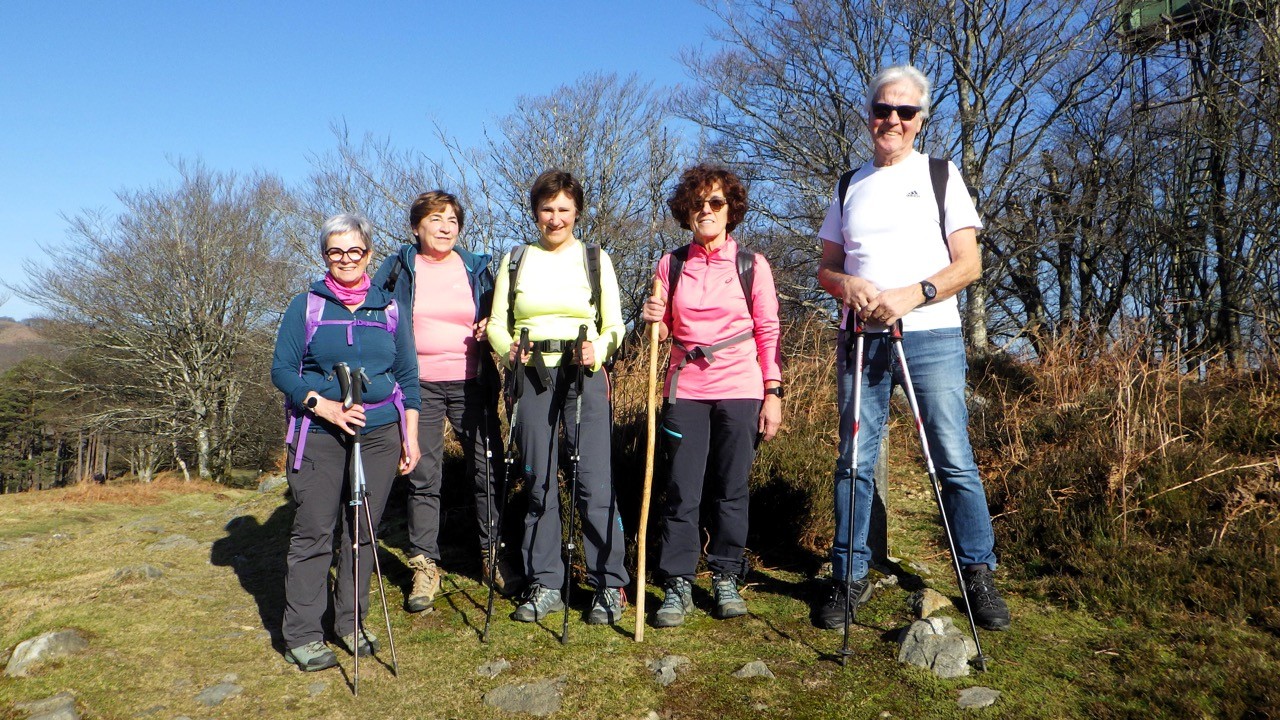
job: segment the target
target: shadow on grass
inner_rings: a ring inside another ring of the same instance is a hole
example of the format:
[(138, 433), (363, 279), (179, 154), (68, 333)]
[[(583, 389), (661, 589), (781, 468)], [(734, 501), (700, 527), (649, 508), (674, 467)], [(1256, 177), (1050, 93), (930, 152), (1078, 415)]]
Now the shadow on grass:
[[(229, 567), (234, 571), (243, 589), (254, 598), (263, 627), (270, 634), (273, 647), (281, 652), (285, 651), (281, 629), (284, 607), (284, 584), (286, 572), (286, 558), (294, 512), (292, 503), (288, 502), (276, 508), (265, 523), (250, 515), (242, 515), (229, 520), (224, 528), (227, 535), (211, 544), (210, 560), (213, 565)], [(325, 614), (331, 620), (333, 611), (330, 607)]]

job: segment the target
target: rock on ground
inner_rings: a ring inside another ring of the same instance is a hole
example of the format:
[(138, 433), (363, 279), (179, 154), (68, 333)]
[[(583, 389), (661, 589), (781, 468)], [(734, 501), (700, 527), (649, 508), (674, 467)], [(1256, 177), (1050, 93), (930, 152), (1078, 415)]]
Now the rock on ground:
[(29, 714), (29, 720), (80, 720), (81, 716), (75, 707), (75, 696), (68, 692), (62, 692), (50, 697), (36, 701), (16, 703), (13, 708)]
[(669, 685), (675, 681), (678, 669), (690, 664), (690, 660), (686, 656), (667, 655), (656, 660), (649, 662), (647, 666), (654, 675), (657, 682), (664, 687)]
[(976, 655), (976, 651), (970, 639), (957, 628), (950, 617), (937, 617), (916, 621), (903, 633), (897, 661), (930, 669), (935, 675), (945, 678), (967, 676), (970, 672), (968, 660)]
[(132, 565), (119, 568), (113, 575), (113, 581), (118, 582), (126, 582), (136, 580), (153, 580), (162, 577), (164, 573), (162, 569), (152, 565), (143, 563), (145, 564)]
[(263, 493), (267, 493), (275, 491), (287, 485), (287, 479), (285, 475), (275, 475), (273, 476), (268, 476), (259, 482), (258, 487), (258, 492)]
[(483, 701), (486, 705), (515, 713), (524, 713), (542, 717), (548, 716), (558, 711), (561, 704), (565, 677), (540, 680), (522, 684), (509, 684), (494, 689), (484, 694)]
[(952, 606), (951, 600), (932, 588), (926, 588), (911, 595), (908, 601), (909, 605), (918, 618), (923, 619), (929, 617), (938, 611)]
[(476, 672), (478, 675), (492, 679), (506, 670), (511, 669), (511, 664), (504, 658), (499, 657), (493, 661), (483, 664), (477, 668)]
[(20, 643), (14, 650), (8, 662), (5, 672), (8, 677), (26, 677), (32, 665), (50, 659), (69, 655), (88, 649), (88, 642), (78, 630), (64, 630), (45, 633)]
[(214, 707), (231, 698), (235, 697), (243, 692), (243, 687), (237, 684), (233, 681), (225, 681), (201, 691), (194, 700), (208, 707)]
[(146, 550), (153, 551), (178, 550), (185, 550), (199, 547), (199, 543), (191, 538), (180, 534), (172, 534), (148, 546)]
[(958, 704), (961, 709), (970, 709), (987, 707), (995, 703), (1002, 693), (990, 688), (978, 686), (964, 689), (960, 691)]
[(327, 688), (329, 684), (327, 681), (317, 681), (310, 683), (307, 687), (307, 689), (309, 696), (314, 697), (323, 693)]
[(748, 663), (732, 674), (737, 678), (745, 678), (760, 677), (768, 679), (772, 679), (776, 677), (763, 661), (757, 660)]

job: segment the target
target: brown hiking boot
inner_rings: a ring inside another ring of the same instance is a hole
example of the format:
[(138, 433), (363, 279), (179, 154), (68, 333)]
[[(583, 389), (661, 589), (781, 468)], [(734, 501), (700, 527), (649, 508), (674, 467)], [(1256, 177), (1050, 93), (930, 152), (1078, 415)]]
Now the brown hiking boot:
[(498, 592), (502, 594), (506, 594), (506, 582), (502, 570), (502, 565), (501, 560), (495, 557), (495, 551), (491, 549), (481, 551), (481, 574), (482, 582), (488, 585), (492, 577), (493, 588)]
[(410, 612), (419, 612), (431, 610), (435, 597), (441, 587), (441, 572), (435, 561), (422, 555), (418, 555), (409, 559), (408, 566), (414, 571), (412, 588), (406, 601), (406, 609)]

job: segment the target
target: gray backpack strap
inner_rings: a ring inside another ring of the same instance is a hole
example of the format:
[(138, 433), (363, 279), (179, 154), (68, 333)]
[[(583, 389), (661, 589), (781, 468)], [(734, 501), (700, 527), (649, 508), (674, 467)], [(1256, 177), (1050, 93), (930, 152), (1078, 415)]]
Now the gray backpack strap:
[(527, 245), (521, 244), (512, 248), (509, 255), (508, 270), (508, 305), (507, 312), (508, 330), (514, 338), (516, 333), (515, 328), (515, 319), (514, 306), (520, 269), (524, 258)]

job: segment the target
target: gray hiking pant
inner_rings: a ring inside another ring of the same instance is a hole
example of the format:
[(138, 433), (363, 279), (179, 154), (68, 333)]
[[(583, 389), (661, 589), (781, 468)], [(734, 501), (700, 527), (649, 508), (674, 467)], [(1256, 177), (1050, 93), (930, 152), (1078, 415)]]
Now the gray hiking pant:
[[(464, 476), (472, 480), (481, 551), (488, 549), (492, 543), (491, 528), (496, 530), (498, 519), (497, 503), (503, 490), (501, 457), (502, 447), (497, 411), (497, 388), (490, 388), (479, 378), (466, 381), (420, 382), (422, 405), (419, 417), (419, 442), (422, 454), (420, 462), (409, 476), (408, 520), (409, 556), (423, 555), (434, 560), (441, 560), (438, 539), (441, 526), (441, 494), (444, 451), (444, 423), (446, 418), (463, 448), (465, 463)], [(492, 456), (486, 457), (486, 446)]]
[[(577, 493), (578, 522), (583, 538), (582, 548), (590, 584), (596, 587), (625, 587), (630, 581), (624, 564), (625, 538), (611, 478), (610, 432), (611, 416), (608, 381), (605, 372), (587, 373), (583, 385), (580, 423), (576, 421), (577, 394), (574, 384), (575, 372), (570, 369), (555, 370), (555, 388), (541, 388), (536, 371), (526, 365), (523, 392), (518, 401), (516, 434), (521, 456), (521, 464), (529, 491), (529, 505), (521, 551), (528, 581), (550, 588), (563, 588), (565, 568), (562, 545), (561, 501), (558, 486), (559, 454), (559, 429), (562, 423), (571, 457), (575, 445), (581, 455)], [(572, 466), (565, 473), (566, 488), (572, 484)]]
[[(287, 472), (290, 489), (297, 506), (290, 537), (285, 585), (285, 608), (282, 631), (286, 648), (294, 648), (325, 638), (321, 620), (328, 604), (328, 584), (336, 529), (339, 559), (334, 594), (334, 629), (339, 636), (353, 633), (353, 508), (347, 503), (351, 500), (348, 454), (351, 443), (339, 430), (308, 434), (300, 470)], [(380, 521), (401, 454), (401, 436), (398, 423), (371, 429), (361, 437), (361, 451), (368, 495), (368, 506), (375, 529)], [(361, 619), (368, 613), (368, 595), (374, 556), (368, 524), (362, 510), (360, 520), (360, 571), (358, 595)], [(293, 468), (294, 452), (290, 447), (288, 467)]]

